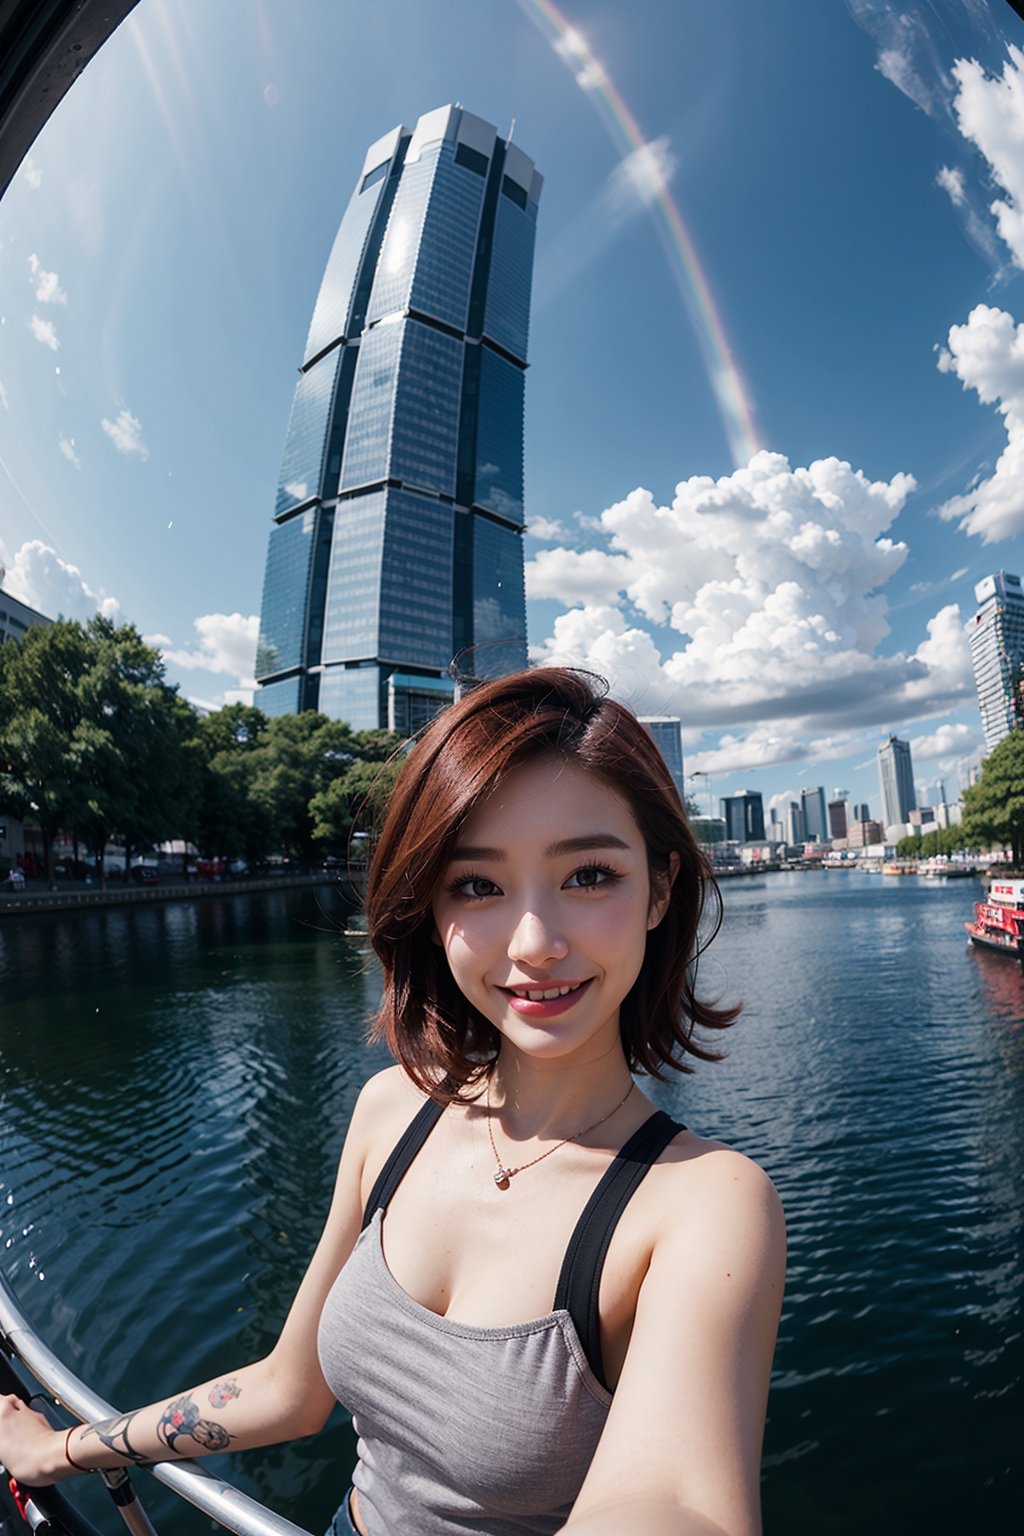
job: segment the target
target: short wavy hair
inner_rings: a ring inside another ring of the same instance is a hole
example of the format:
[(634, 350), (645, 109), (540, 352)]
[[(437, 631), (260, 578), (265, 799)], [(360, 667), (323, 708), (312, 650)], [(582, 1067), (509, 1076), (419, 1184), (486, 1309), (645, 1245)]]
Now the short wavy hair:
[(609, 698), (604, 680), (572, 668), (538, 668), (518, 672), (473, 688), (426, 727), (403, 766), (389, 802), (370, 865), (366, 902), (369, 938), (383, 968), (384, 988), (373, 1030), (424, 1092), (446, 1103), (479, 1085), (497, 1059), (501, 1035), (466, 999), (454, 981), (443, 948), (435, 942), (432, 905), (463, 826), (476, 807), (518, 768), (543, 756), (564, 760), (605, 783), (628, 803), (646, 844), (652, 892), (662, 892), (669, 881), (672, 854), (679, 860), (664, 918), (648, 934), (642, 969), (620, 1008), (621, 1039), (629, 1068), (664, 1080), (666, 1068), (690, 1072), (689, 1057), (715, 1061), (722, 1054), (697, 1037), (696, 1029), (720, 1031), (733, 1023), (740, 1009), (700, 1001), (695, 992), (697, 958), (721, 926), (721, 897), (710, 867), (691, 832), (678, 791), (650, 734), (627, 708)]

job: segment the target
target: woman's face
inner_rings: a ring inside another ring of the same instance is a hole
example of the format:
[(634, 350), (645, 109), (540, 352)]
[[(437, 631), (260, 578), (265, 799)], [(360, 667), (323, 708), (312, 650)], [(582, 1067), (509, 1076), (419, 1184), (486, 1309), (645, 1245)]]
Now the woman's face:
[(628, 804), (605, 783), (558, 759), (545, 757), (514, 772), (469, 818), (444, 874), (433, 908), (436, 930), (457, 985), (472, 1005), (497, 1028), (510, 1046), (532, 1057), (595, 1059), (618, 1040), (619, 1007), (640, 972), (648, 932), (663, 916), (668, 894), (652, 902), (646, 845)]

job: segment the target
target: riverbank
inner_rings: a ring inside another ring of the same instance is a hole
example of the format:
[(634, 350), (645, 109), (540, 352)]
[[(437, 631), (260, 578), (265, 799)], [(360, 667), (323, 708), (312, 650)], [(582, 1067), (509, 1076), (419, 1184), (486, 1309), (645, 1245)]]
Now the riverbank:
[(325, 885), (336, 888), (353, 907), (358, 906), (358, 899), (347, 874), (320, 870), (311, 873), (247, 876), (232, 880), (169, 881), (134, 887), (115, 883), (104, 889), (79, 882), (69, 882), (56, 890), (30, 883), (26, 889), (0, 895), (0, 918), (86, 908), (105, 907), (198, 899), (210, 896), (241, 895)]

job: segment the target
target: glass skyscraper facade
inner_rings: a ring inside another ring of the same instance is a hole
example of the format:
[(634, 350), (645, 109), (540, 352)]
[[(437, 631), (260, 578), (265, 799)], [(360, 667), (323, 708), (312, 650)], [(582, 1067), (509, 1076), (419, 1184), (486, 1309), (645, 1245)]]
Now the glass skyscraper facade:
[(1011, 730), (1024, 726), (1024, 590), (1019, 576), (1000, 571), (985, 578), (974, 587), (979, 610), (966, 626), (969, 641), (986, 749), (989, 753)]
[(883, 809), (883, 822), (886, 827), (908, 824), (911, 811), (916, 809), (916, 797), (910, 747), (909, 743), (891, 735), (878, 749), (877, 754)]
[(258, 705), (271, 715), (316, 708), (359, 729), (387, 726), (409, 734), (444, 706), (454, 692), (447, 668), (455, 656), (460, 674), (488, 678), (527, 664), (522, 540), (524, 391), (536, 218), (542, 180), (531, 160), (487, 123), (455, 105), (422, 116), (413, 131), (398, 127), (371, 146), (334, 243), (318, 296), (292, 405), (266, 566), (256, 667)]

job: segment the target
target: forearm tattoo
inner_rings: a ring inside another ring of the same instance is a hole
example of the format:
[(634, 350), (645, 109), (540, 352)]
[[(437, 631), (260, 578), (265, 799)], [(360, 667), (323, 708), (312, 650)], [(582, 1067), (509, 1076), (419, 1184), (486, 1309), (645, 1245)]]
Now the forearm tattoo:
[(157, 1436), (171, 1451), (179, 1455), (177, 1442), (184, 1437), (190, 1437), (198, 1445), (208, 1451), (224, 1450), (232, 1438), (223, 1426), (200, 1416), (200, 1410), (190, 1394), (186, 1394), (167, 1404), (157, 1424)]
[(95, 1435), (104, 1446), (134, 1463), (139, 1464), (145, 1463), (149, 1458), (137, 1451), (131, 1443), (129, 1429), (137, 1415), (138, 1410), (130, 1413), (116, 1416), (107, 1420), (84, 1426), (81, 1433), (81, 1440), (85, 1439), (91, 1434)]
[(238, 1398), (241, 1394), (241, 1389), (235, 1380), (231, 1379), (217, 1382), (211, 1387), (207, 1398), (214, 1409), (222, 1409), (232, 1400)]

